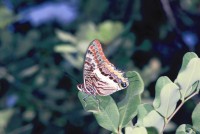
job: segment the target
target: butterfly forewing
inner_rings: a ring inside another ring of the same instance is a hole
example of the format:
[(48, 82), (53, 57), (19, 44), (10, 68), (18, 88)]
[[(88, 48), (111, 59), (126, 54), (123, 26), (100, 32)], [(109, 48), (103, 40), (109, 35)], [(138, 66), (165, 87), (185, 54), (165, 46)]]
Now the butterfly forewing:
[(109, 95), (117, 91), (125, 88), (128, 86), (128, 79), (123, 77), (123, 73), (115, 68), (113, 64), (110, 63), (107, 59), (104, 54), (100, 43), (98, 40), (93, 40), (95, 41), (92, 41), (88, 48), (86, 53), (85, 58), (83, 69), (83, 77), (84, 83), (82, 84), (77, 85), (78, 89), (88, 94), (95, 95), (99, 94), (97, 95), (105, 96)]

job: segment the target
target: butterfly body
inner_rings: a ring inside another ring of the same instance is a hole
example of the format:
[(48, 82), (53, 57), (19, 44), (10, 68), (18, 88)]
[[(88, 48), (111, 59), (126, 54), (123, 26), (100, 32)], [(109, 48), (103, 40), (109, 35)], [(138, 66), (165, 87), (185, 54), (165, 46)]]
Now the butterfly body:
[(95, 95), (105, 96), (109, 95), (119, 90), (126, 88), (129, 84), (128, 79), (123, 77), (123, 72), (120, 71), (115, 68), (115, 66), (108, 61), (104, 54), (100, 43), (98, 40), (94, 40), (89, 46), (86, 53), (85, 58), (85, 60), (83, 70), (83, 75), (84, 83), (82, 84), (78, 84), (77, 87), (80, 91), (84, 92), (89, 95), (92, 95), (97, 96)]

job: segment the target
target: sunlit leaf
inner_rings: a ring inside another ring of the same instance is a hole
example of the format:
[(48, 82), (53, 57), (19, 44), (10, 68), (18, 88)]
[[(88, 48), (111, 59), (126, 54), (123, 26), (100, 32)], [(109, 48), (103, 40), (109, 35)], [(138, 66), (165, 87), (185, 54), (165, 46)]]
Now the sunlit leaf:
[(191, 88), (194, 83), (200, 80), (200, 73), (199, 69), (200, 65), (200, 59), (198, 58), (194, 58), (192, 59), (191, 59), (186, 68), (179, 73), (177, 79), (176, 78), (175, 83), (179, 85), (181, 90), (182, 99), (183, 99), (191, 94), (192, 93), (188, 91), (192, 91)]
[(150, 112), (149, 113), (143, 120), (143, 123), (145, 127), (155, 127), (160, 133), (163, 129), (164, 125), (164, 119), (157, 111), (153, 110)]
[(195, 92), (199, 92), (200, 88), (200, 81), (199, 80), (195, 82), (192, 86), (192, 87), (189, 88), (186, 92), (186, 96), (188, 96)]
[(138, 109), (138, 120), (137, 125), (139, 126), (152, 127), (156, 128), (159, 132), (162, 132), (164, 125), (164, 119), (158, 112), (153, 109), (153, 108), (154, 107), (149, 104), (143, 104), (139, 106)]
[(146, 128), (144, 127), (126, 127), (125, 130), (125, 134), (148, 134)]
[(172, 114), (176, 107), (176, 105), (180, 97), (179, 87), (171, 81), (168, 77), (164, 76), (165, 77), (161, 77), (157, 80), (156, 87), (156, 96), (153, 105), (156, 110), (157, 111), (162, 115), (167, 118), (168, 117)]
[(195, 58), (199, 58), (198, 57), (194, 52), (187, 52), (183, 57), (182, 65), (180, 71), (180, 72), (186, 69), (187, 66), (191, 59)]
[(140, 95), (143, 91), (144, 89), (144, 85), (142, 80), (139, 74), (138, 73), (133, 71), (134, 72), (127, 72), (126, 76), (128, 77), (130, 84), (128, 88), (126, 90), (126, 95), (124, 99), (120, 102), (119, 101), (118, 106), (120, 114), (120, 122), (119, 127), (122, 128), (127, 124), (136, 116), (137, 112), (137, 108), (141, 101)]

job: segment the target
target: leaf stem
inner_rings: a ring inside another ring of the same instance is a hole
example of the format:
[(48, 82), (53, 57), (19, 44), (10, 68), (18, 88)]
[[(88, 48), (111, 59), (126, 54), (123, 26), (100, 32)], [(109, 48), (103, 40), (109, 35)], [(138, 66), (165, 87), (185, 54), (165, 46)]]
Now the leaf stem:
[(198, 91), (195, 92), (189, 96), (184, 100), (183, 99), (180, 105), (179, 105), (169, 118), (167, 119), (163, 129), (163, 131), (166, 126), (174, 116), (183, 105), (184, 103), (193, 97), (197, 94), (198, 94)]
[(118, 131), (117, 134), (122, 134), (121, 127), (118, 127)]
[(183, 105), (185, 103), (184, 99), (181, 103), (172, 114), (166, 121), (165, 126), (166, 126), (173, 117)]

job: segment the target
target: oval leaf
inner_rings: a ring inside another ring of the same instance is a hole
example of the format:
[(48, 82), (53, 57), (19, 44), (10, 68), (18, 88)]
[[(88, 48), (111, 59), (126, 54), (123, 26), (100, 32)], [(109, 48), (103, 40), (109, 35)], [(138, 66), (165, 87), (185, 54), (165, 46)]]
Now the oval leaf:
[(194, 52), (188, 52), (184, 55), (183, 59), (182, 64), (180, 71), (180, 72), (186, 69), (187, 66), (191, 59), (195, 58), (199, 58), (198, 57)]
[(171, 81), (168, 77), (164, 76), (159, 78), (156, 84), (156, 96), (153, 105), (156, 110), (157, 111), (162, 115), (167, 118), (168, 117), (172, 114), (176, 107), (177, 103), (180, 98), (180, 96), (179, 87)]
[(160, 92), (161, 94), (161, 89), (166, 85), (171, 83), (171, 81), (172, 80), (168, 79), (169, 78), (164, 76), (162, 77), (161, 77), (157, 80), (155, 88), (155, 98), (153, 102), (153, 104), (154, 108), (158, 108), (159, 107), (161, 103), (160, 98), (161, 100)]
[(117, 132), (118, 128), (119, 120), (119, 112), (117, 106), (115, 102), (112, 98), (111, 96), (96, 96), (99, 101), (99, 105), (98, 102), (93, 96), (88, 96), (90, 97), (86, 98), (86, 102), (84, 102), (83, 98), (88, 94), (82, 93), (84, 92), (79, 92), (78, 96), (85, 110), (90, 111), (88, 112), (93, 112), (94, 115), (99, 125), (106, 129), (111, 131), (113, 132)]
[[(175, 79), (175, 83), (179, 85), (181, 89), (181, 94), (182, 98), (181, 99), (183, 100), (194, 92), (193, 88), (192, 87), (195, 83), (196, 82), (200, 80), (200, 73), (199, 69), (200, 65), (200, 59), (198, 58), (197, 57), (194, 53), (190, 54), (187, 53), (184, 57), (183, 60), (183, 64), (181, 70), (178, 75), (176, 81)], [(200, 89), (195, 89), (198, 90)]]
[[(130, 71), (126, 73), (126, 77), (128, 77), (130, 85), (129, 86), (127, 90), (129, 89), (133, 89), (135, 90), (131, 90), (132, 95), (136, 95), (141, 94), (144, 90), (144, 83), (141, 77), (137, 72), (133, 71)], [(137, 85), (134, 85), (135, 84)]]
[(119, 111), (120, 115), (120, 119), (119, 128), (123, 128), (124, 127), (136, 116), (137, 112), (137, 108), (141, 101), (141, 99), (140, 95), (143, 91), (144, 89), (144, 85), (142, 80), (139, 74), (138, 73), (133, 71), (134, 72), (127, 72), (127, 76), (129, 80), (130, 84), (127, 90), (126, 91), (126, 95), (124, 99), (120, 102), (118, 104)]
[(192, 117), (193, 127), (200, 132), (200, 102), (195, 108), (192, 114)]

